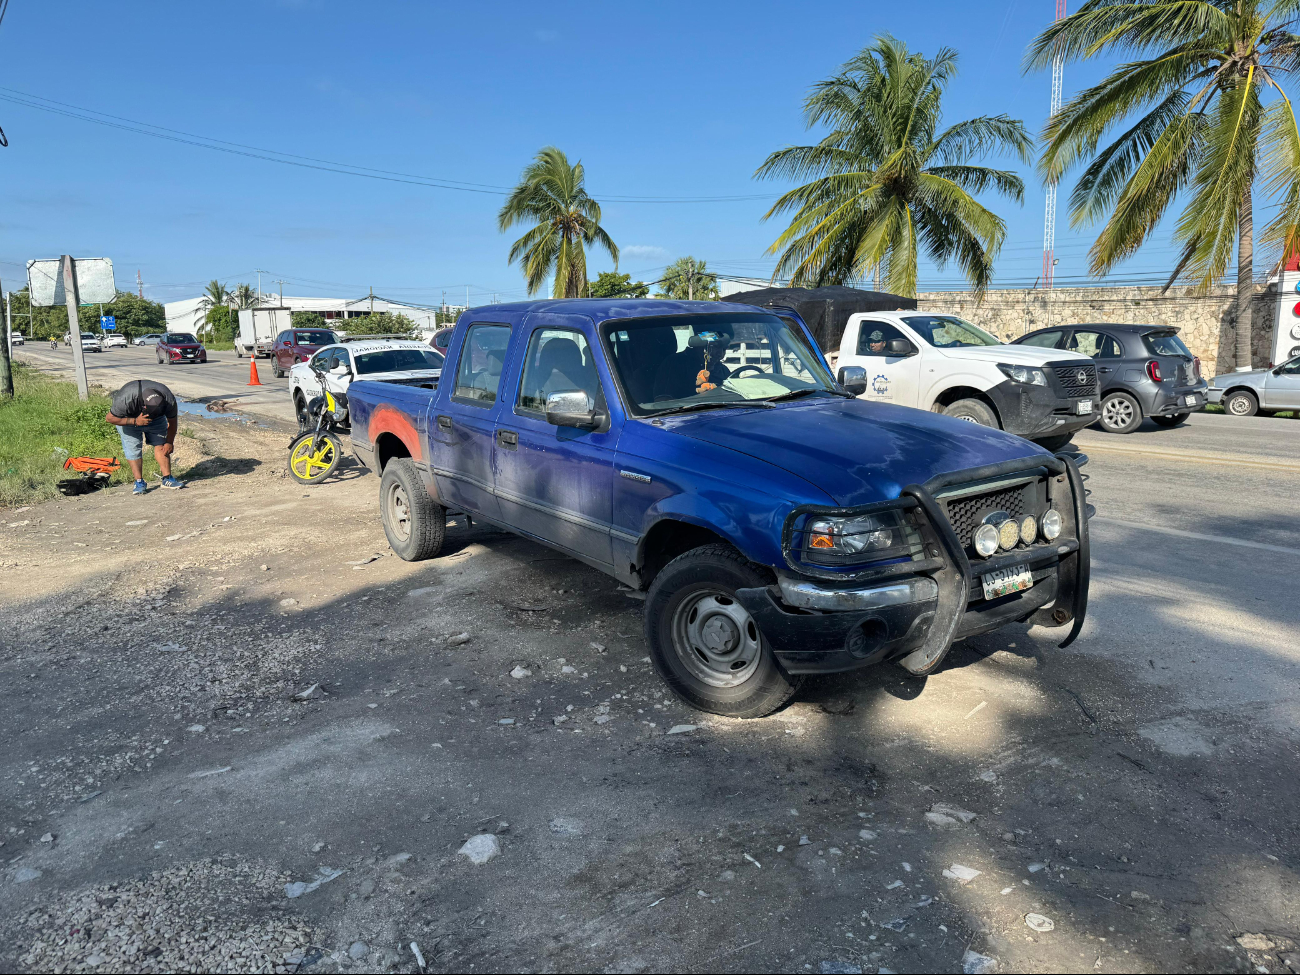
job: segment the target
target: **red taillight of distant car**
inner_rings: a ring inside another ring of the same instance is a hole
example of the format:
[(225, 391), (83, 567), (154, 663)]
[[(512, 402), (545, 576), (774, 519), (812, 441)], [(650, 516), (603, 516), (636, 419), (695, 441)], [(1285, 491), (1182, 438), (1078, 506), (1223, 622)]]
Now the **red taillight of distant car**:
[(1148, 375), (1153, 381), (1158, 382), (1162, 381), (1162, 375), (1159, 362), (1153, 359), (1148, 361), (1146, 369)]

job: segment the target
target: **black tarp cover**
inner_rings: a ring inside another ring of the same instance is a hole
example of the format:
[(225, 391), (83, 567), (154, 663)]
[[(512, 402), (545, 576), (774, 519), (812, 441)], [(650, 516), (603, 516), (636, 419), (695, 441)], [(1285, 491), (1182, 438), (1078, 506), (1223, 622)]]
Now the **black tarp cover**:
[(765, 307), (785, 307), (794, 309), (809, 327), (824, 353), (837, 351), (849, 316), (856, 313), (893, 310), (916, 310), (917, 300), (888, 293), (862, 290), (839, 286), (825, 286), (816, 288), (765, 288), (726, 296), (723, 300)]

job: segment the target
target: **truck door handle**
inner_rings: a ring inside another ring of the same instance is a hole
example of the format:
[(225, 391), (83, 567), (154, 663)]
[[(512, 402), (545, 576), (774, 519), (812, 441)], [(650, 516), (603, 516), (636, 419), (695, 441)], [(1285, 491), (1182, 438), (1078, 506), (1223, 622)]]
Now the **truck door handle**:
[(496, 433), (496, 438), (498, 445), (509, 450), (517, 450), (518, 444), (518, 434), (514, 431), (503, 429), (498, 429)]
[(450, 431), (452, 428), (452, 421), (450, 417), (445, 415), (439, 415), (437, 418), (437, 424), (440, 430)]
[(1099, 367), (1099, 373), (1109, 373), (1113, 371), (1112, 367)]

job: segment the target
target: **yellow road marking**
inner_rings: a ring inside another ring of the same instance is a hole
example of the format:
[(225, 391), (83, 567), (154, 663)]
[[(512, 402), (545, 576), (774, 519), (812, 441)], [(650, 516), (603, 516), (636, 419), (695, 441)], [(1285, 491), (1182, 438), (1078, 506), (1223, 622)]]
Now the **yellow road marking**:
[(1198, 451), (1182, 451), (1103, 444), (1089, 441), (1076, 444), (1082, 452), (1089, 454), (1098, 451), (1108, 451), (1120, 453), (1158, 457), (1170, 460), (1222, 466), (1236, 466), (1294, 473), (1300, 473), (1300, 462), (1275, 461), (1234, 454), (1215, 454)]

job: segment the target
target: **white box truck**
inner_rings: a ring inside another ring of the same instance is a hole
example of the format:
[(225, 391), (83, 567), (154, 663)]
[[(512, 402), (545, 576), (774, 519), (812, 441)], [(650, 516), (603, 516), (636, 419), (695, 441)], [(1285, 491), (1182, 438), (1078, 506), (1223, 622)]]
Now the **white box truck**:
[(290, 308), (273, 307), (267, 308), (244, 309), (239, 311), (239, 333), (235, 342), (236, 353), (241, 358), (246, 355), (262, 357), (270, 355), (275, 338), (279, 333), (292, 327)]

